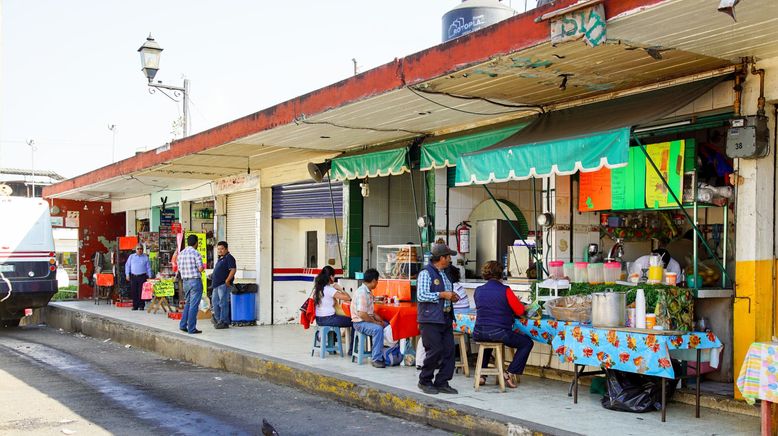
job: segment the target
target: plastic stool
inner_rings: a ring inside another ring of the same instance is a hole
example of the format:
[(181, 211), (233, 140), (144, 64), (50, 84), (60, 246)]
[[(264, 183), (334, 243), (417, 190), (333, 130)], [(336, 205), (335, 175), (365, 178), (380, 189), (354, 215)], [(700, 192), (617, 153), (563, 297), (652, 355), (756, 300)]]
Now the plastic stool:
[(372, 337), (360, 332), (355, 331), (354, 342), (353, 346), (352, 355), (352, 362), (356, 361), (360, 366), (364, 357), (370, 358), (372, 355)]
[[(312, 357), (318, 347), (320, 350), (320, 356), (323, 360), (328, 352), (338, 352), (342, 358), (344, 355), (339, 327), (323, 326), (318, 326), (314, 334), (314, 340), (311, 352)], [(329, 339), (330, 333), (334, 333), (335, 339), (333, 344), (331, 346)]]
[[(479, 348), (474, 377), (475, 381), (474, 385), (475, 391), (478, 391), (480, 386), (480, 376), (494, 375), (497, 376), (497, 381), (500, 387), (500, 392), (505, 392), (504, 368), (503, 345), (501, 342), (477, 342)], [(494, 349), (495, 367), (489, 368), (482, 368), (484, 353), (484, 349)]]
[(458, 342), (460, 353), (460, 360), (455, 363), (455, 369), (462, 368), (465, 377), (470, 377), (470, 371), (468, 359), (466, 335), (464, 333), (454, 332), (454, 336), (455, 342)]

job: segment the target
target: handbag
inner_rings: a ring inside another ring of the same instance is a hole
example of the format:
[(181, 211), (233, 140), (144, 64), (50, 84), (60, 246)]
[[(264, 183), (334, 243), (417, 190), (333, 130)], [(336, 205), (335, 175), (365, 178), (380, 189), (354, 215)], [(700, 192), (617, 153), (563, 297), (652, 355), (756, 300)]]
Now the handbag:
[(314, 290), (303, 303), (300, 308), (301, 313), (300, 318), (300, 322), (306, 330), (308, 329), (315, 319), (315, 302), (313, 298), (313, 294)]
[(144, 282), (142, 286), (141, 300), (151, 300), (153, 297), (153, 283), (149, 282)]

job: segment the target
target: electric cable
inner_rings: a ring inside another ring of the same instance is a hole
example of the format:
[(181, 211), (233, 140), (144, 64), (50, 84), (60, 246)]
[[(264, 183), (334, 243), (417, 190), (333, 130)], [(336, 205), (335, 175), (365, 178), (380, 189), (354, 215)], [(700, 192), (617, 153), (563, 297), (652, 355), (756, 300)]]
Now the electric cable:
[(443, 108), (467, 114), (481, 116), (490, 116), (514, 113), (534, 109), (538, 109), (534, 107), (523, 107), (512, 110), (493, 112), (488, 113), (471, 111), (457, 108), (438, 102), (422, 94), (418, 91), (410, 87), (405, 87), (410, 91), (419, 97), (427, 101)]
[(504, 103), (490, 99), (485, 97), (464, 95), (448, 93), (448, 92), (433, 91), (422, 89), (408, 87), (413, 91), (417, 91), (423, 93), (435, 95), (442, 95), (454, 98), (468, 100), (480, 100), (494, 105), (508, 108), (525, 109), (530, 109), (538, 111), (540, 113), (545, 113), (546, 111), (542, 106), (538, 105), (518, 104)]
[(380, 132), (405, 133), (413, 134), (414, 135), (427, 136), (428, 133), (398, 128), (376, 128), (372, 127), (352, 126), (345, 125), (328, 121), (311, 121), (303, 119), (297, 121), (304, 124), (315, 125), (328, 125), (334, 127), (353, 130), (363, 130)]

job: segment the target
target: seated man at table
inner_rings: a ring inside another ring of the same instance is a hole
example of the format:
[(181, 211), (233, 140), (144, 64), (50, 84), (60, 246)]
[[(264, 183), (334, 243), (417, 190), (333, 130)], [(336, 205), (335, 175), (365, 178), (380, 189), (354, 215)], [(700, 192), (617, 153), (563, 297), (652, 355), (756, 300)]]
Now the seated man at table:
[(363, 284), (358, 288), (353, 297), (351, 303), (351, 310), (353, 327), (356, 331), (372, 337), (372, 366), (379, 368), (384, 368), (385, 364), (383, 354), (383, 338), (384, 328), (386, 324), (378, 315), (374, 313), (374, 299), (371, 291), (378, 286), (379, 274), (376, 269), (370, 268), (364, 272)]
[[(491, 342), (500, 342), (509, 347), (517, 349), (505, 375), (505, 384), (511, 388), (516, 388), (533, 346), (533, 340), (525, 335), (512, 330), (515, 318), (524, 314), (524, 307), (513, 292), (511, 288), (501, 283), (500, 279), (503, 272), (503, 266), (495, 261), (489, 261), (484, 264), (481, 271), (483, 279), (487, 280), (486, 284), (476, 288), (474, 296), (476, 307), (476, 319), (473, 331), (473, 336), (476, 341)], [(487, 367), (492, 349), (484, 350), (483, 367)], [(480, 383), (485, 384), (485, 377), (481, 377)]]

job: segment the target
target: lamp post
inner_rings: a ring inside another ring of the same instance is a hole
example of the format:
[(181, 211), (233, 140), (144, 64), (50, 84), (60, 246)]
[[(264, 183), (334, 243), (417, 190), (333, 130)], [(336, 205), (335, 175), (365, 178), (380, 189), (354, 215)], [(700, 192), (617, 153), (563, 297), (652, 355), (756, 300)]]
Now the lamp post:
[[(183, 105), (183, 137), (189, 136), (189, 106), (188, 102), (189, 94), (189, 79), (184, 79), (182, 87), (163, 84), (160, 80), (153, 84), (153, 81), (159, 69), (161, 53), (163, 50), (150, 33), (145, 42), (138, 50), (140, 54), (142, 66), (142, 70), (148, 80), (149, 92), (153, 94), (158, 89), (167, 97), (176, 102), (182, 101)], [(173, 91), (172, 96), (165, 92), (165, 90)]]
[(36, 149), (35, 145), (35, 141), (32, 139), (28, 139), (26, 142), (29, 147), (30, 147), (31, 151), (31, 160), (32, 166), (31, 171), (32, 189), (32, 193), (31, 197), (36, 197), (35, 190), (36, 186), (35, 181), (35, 167), (34, 154)]

